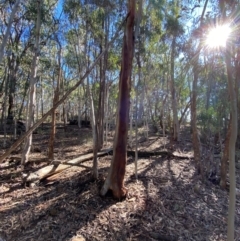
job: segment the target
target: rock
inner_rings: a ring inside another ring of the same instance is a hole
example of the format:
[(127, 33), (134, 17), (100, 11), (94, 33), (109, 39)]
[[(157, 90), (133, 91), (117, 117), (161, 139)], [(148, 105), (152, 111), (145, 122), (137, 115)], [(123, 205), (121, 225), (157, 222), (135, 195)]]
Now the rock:
[(85, 241), (86, 239), (81, 235), (76, 235), (78, 236), (74, 236), (71, 240), (72, 241)]

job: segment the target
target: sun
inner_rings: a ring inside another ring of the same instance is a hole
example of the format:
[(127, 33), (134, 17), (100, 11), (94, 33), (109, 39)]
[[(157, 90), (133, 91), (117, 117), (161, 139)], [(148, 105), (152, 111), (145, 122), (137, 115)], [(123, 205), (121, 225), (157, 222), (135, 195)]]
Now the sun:
[(226, 24), (227, 25), (220, 25), (216, 27), (211, 29), (208, 34), (206, 40), (206, 45), (210, 48), (225, 47), (226, 45), (227, 40), (231, 31), (231, 30), (230, 26)]

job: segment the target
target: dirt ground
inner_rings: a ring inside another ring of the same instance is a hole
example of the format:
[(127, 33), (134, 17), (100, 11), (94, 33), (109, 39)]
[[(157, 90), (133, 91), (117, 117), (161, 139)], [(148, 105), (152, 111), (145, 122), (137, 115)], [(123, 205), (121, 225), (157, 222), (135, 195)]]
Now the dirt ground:
[[(107, 174), (111, 159), (110, 155), (99, 158), (99, 180), (94, 180), (91, 175), (92, 160), (85, 162), (80, 166), (75, 166), (48, 178), (31, 187), (22, 184), (20, 160), (21, 155), (20, 150), (16, 150), (5, 162), (0, 164), (0, 241), (82, 241), (86, 240), (93, 241), (157, 240), (168, 241), (172, 240), (185, 241), (215, 241), (226, 240), (228, 204), (228, 191), (221, 190), (219, 186), (208, 180), (203, 183), (199, 181), (195, 174), (194, 162), (192, 158), (183, 159), (165, 156), (155, 156), (138, 160), (138, 179), (136, 180), (134, 172), (134, 158), (129, 155), (125, 182), (129, 192), (125, 201), (113, 200), (110, 194), (105, 197), (99, 197), (99, 191)], [(57, 131), (57, 136), (55, 146), (55, 159), (62, 161), (70, 160), (91, 151), (91, 129), (80, 129), (76, 126), (69, 126), (66, 133), (61, 127)], [(163, 138), (157, 135), (150, 135), (148, 141), (141, 137), (139, 150), (156, 151), (166, 150), (192, 155), (192, 148), (189, 134), (186, 130), (182, 130), (180, 143), (172, 143), (167, 137)], [(34, 134), (33, 151), (30, 158), (31, 162), (26, 168), (26, 174), (49, 164), (47, 160), (47, 149), (49, 134), (49, 129), (45, 129)], [(236, 206), (236, 241), (240, 241), (240, 200), (238, 195)], [(237, 187), (240, 188), (240, 170), (237, 168)], [(109, 135), (109, 143), (104, 147), (111, 147), (113, 137)], [(1, 149), (1, 154), (5, 151)]]

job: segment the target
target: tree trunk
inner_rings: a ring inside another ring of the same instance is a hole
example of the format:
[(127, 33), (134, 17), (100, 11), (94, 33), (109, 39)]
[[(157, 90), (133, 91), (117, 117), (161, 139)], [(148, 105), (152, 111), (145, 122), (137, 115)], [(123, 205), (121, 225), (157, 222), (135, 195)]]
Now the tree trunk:
[(89, 79), (88, 77), (87, 80), (87, 87), (90, 100), (90, 104), (91, 118), (90, 117), (92, 129), (93, 143), (93, 176), (96, 180), (98, 177), (98, 166), (97, 155), (98, 147), (97, 130), (96, 121), (93, 98), (92, 95), (92, 91), (90, 90)]
[(3, 99), (2, 104), (1, 102), (2, 106), (1, 120), (0, 123), (1, 127), (3, 127), (4, 118), (5, 118), (6, 102), (6, 98), (8, 90), (8, 82), (9, 78), (8, 71), (9, 73), (8, 68), (6, 65), (4, 72), (4, 76), (1, 84), (1, 89), (0, 98)]
[[(191, 112), (191, 120), (192, 134), (193, 146), (194, 154), (194, 158), (196, 165), (197, 173), (201, 175), (203, 180), (203, 168), (201, 162), (201, 148), (197, 127), (197, 115), (196, 111), (197, 97), (197, 91), (198, 75), (199, 71), (198, 67), (198, 63), (200, 51), (200, 43), (197, 48), (197, 52), (194, 59), (193, 72), (194, 77), (193, 78), (192, 89), (192, 93)], [(208, 2), (208, 0), (206, 0), (203, 9), (202, 14), (200, 20), (200, 27), (202, 24), (203, 20), (207, 6)]]
[[(32, 126), (34, 122), (34, 118), (36, 101), (36, 80), (38, 67), (39, 55), (40, 50), (39, 49), (40, 36), (41, 18), (41, 0), (36, 1), (37, 7), (37, 12), (36, 29), (34, 54), (33, 59), (31, 72), (30, 81), (29, 96), (28, 105), (28, 109), (26, 125), (26, 130), (29, 130)], [(22, 159), (21, 164), (24, 166), (28, 161), (28, 157), (31, 149), (32, 143), (32, 134), (31, 134), (25, 139), (24, 150), (23, 148)]]
[(109, 189), (111, 189), (115, 198), (120, 199), (125, 197), (127, 193), (127, 190), (124, 186), (124, 179), (126, 166), (127, 156), (127, 140), (129, 117), (130, 98), (131, 80), (132, 64), (134, 48), (134, 31), (135, 9), (136, 5), (135, 0), (129, 0), (128, 5), (128, 16), (124, 34), (122, 54), (122, 59), (119, 86), (117, 121), (114, 143), (113, 148), (113, 157), (108, 175), (108, 176), (101, 191), (101, 195), (105, 195)]
[(6, 78), (5, 85), (5, 93), (3, 101), (2, 114), (2, 120), (4, 120), (3, 123), (4, 138), (3, 142), (3, 146), (5, 149), (7, 142), (7, 131), (6, 127), (7, 123), (7, 118), (6, 118), (7, 116), (6, 111), (7, 113), (6, 108), (7, 110), (6, 106), (8, 93), (9, 77), (9, 70), (7, 70), (8, 74)]
[(8, 24), (7, 29), (2, 41), (0, 48), (0, 62), (1, 64), (2, 60), (4, 54), (4, 50), (7, 43), (7, 42), (10, 32), (13, 20), (14, 20), (14, 16), (18, 8), (18, 6), (20, 2), (20, 0), (18, 0), (16, 1), (11, 13), (9, 20), (8, 19)]
[(226, 136), (224, 149), (223, 154), (221, 160), (220, 179), (220, 185), (222, 189), (226, 189), (226, 178), (227, 168), (227, 164), (229, 156), (229, 145), (231, 130), (231, 126), (232, 118), (230, 115), (230, 119)]
[(12, 53), (12, 58), (9, 58), (9, 69), (10, 77), (9, 86), (8, 103), (8, 113), (7, 117), (8, 119), (12, 119), (13, 117), (14, 99), (15, 90), (16, 84), (16, 74), (15, 69), (16, 69), (14, 65), (15, 65), (16, 60), (13, 54)]
[(135, 121), (135, 158), (134, 162), (135, 170), (135, 178), (138, 179), (137, 167), (138, 157), (138, 120), (139, 122), (138, 115), (138, 106), (139, 102), (138, 97), (139, 93), (138, 89), (139, 91), (140, 79), (140, 68), (138, 65), (138, 72), (139, 78), (137, 83), (136, 84), (136, 97), (135, 110), (135, 114), (136, 118)]
[(106, 86), (105, 93), (106, 97), (105, 102), (105, 111), (106, 109), (105, 114), (105, 140), (107, 145), (108, 139), (108, 127), (109, 111), (109, 105), (108, 107), (109, 103), (109, 92), (108, 88), (109, 88), (107, 84)]
[(130, 148), (132, 148), (133, 140), (132, 136), (133, 132), (132, 134), (133, 130), (133, 101), (130, 100), (130, 129), (129, 142)]
[(23, 98), (18, 114), (18, 119), (21, 119), (24, 105), (25, 99), (27, 95), (27, 93), (29, 86), (29, 73), (28, 76), (24, 86), (24, 91)]
[(162, 99), (162, 104), (160, 112), (160, 118), (159, 122), (161, 129), (162, 127), (163, 133), (163, 137), (165, 137), (166, 128), (165, 119), (166, 119), (165, 114), (165, 107), (168, 95), (166, 94)]
[(176, 98), (176, 94), (174, 78), (174, 66), (175, 54), (176, 37), (174, 36), (172, 41), (171, 56), (171, 78), (170, 76), (171, 82), (170, 80), (171, 86), (171, 94), (173, 117), (173, 139), (176, 141), (180, 140), (179, 139), (179, 128), (177, 104)]
[(181, 125), (188, 110), (191, 105), (191, 99), (187, 104), (185, 108), (184, 107), (184, 111), (183, 111), (179, 120), (179, 127)]
[[(52, 115), (51, 132), (49, 142), (48, 156), (49, 160), (54, 160), (54, 143), (56, 131), (56, 108), (53, 108)], [(59, 41), (57, 40), (59, 46), (58, 59), (58, 74), (56, 90), (54, 91), (53, 106), (54, 107), (59, 99), (60, 91), (61, 73), (61, 54), (62, 50), (61, 49), (61, 45)]]
[(81, 128), (81, 115), (82, 111), (80, 110), (82, 110), (81, 105), (81, 97), (79, 92), (78, 105), (78, 127)]
[(231, 123), (229, 145), (229, 171), (230, 187), (229, 202), (228, 219), (228, 223), (227, 240), (229, 241), (233, 241), (234, 239), (234, 230), (235, 224), (234, 226), (235, 217), (236, 195), (236, 186), (235, 165), (235, 148), (237, 136), (238, 128), (237, 126), (238, 122), (237, 117), (238, 119), (237, 110), (237, 101), (236, 96), (235, 87), (232, 74), (237, 71), (233, 71), (231, 64), (231, 47), (229, 43), (228, 42), (226, 46), (226, 50), (225, 59), (227, 68), (228, 86), (230, 96), (231, 106)]
[[(136, 119), (137, 117), (135, 124), (135, 178), (138, 179), (138, 168), (137, 164), (138, 160), (138, 128), (139, 120), (141, 120), (143, 113), (143, 103), (144, 95), (145, 91), (142, 91), (142, 96), (140, 104), (140, 107), (138, 98), (139, 94), (139, 86), (141, 86), (141, 71), (140, 52), (140, 45), (141, 41), (140, 36), (140, 24), (142, 16), (142, 0), (140, 0), (138, 5), (137, 14), (136, 19), (137, 17), (135, 32), (135, 36), (137, 40), (138, 44), (138, 51), (136, 57), (137, 64), (138, 68), (138, 81), (136, 84), (136, 111)], [(142, 110), (140, 111), (138, 110), (142, 108)]]
[(197, 102), (197, 90), (198, 74), (198, 70), (197, 63), (195, 63), (193, 68), (194, 76), (193, 82), (192, 85), (192, 95), (191, 112), (191, 116), (192, 134), (193, 146), (194, 154), (194, 158), (196, 165), (197, 173), (202, 175), (203, 177), (203, 169), (201, 161), (201, 146), (199, 137), (198, 133), (197, 124), (196, 102)]
[[(97, 120), (97, 125), (98, 135), (97, 133), (98, 141), (98, 149), (101, 149), (103, 145), (104, 137), (104, 124), (105, 104), (105, 99), (106, 79), (106, 71), (108, 63), (108, 52), (105, 52), (104, 57), (100, 63), (100, 85), (99, 96), (98, 113), (97, 117), (98, 121)], [(103, 42), (103, 38), (101, 41), (100, 51), (102, 51), (102, 44), (103, 46), (103, 43), (106, 48), (109, 34), (109, 26), (108, 21), (109, 19), (107, 18), (105, 22), (102, 19), (102, 30), (106, 32), (105, 33), (104, 44)]]

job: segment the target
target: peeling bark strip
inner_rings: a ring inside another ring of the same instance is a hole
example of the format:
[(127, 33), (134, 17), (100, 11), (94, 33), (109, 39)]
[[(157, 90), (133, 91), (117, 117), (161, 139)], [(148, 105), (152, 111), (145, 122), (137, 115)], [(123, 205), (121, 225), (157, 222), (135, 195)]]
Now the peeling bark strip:
[(113, 152), (113, 157), (108, 175), (108, 176), (101, 191), (101, 195), (105, 195), (109, 189), (111, 189), (115, 198), (120, 199), (125, 197), (127, 193), (127, 190), (124, 186), (124, 179), (126, 166), (127, 156), (127, 139), (128, 129), (129, 115), (130, 101), (131, 79), (132, 64), (134, 48), (134, 28), (135, 12), (136, 4), (135, 0), (129, 0), (128, 5), (128, 9), (129, 13), (125, 29), (123, 42), (122, 55), (122, 59), (120, 76), (119, 87), (118, 106), (116, 132), (114, 141)]

